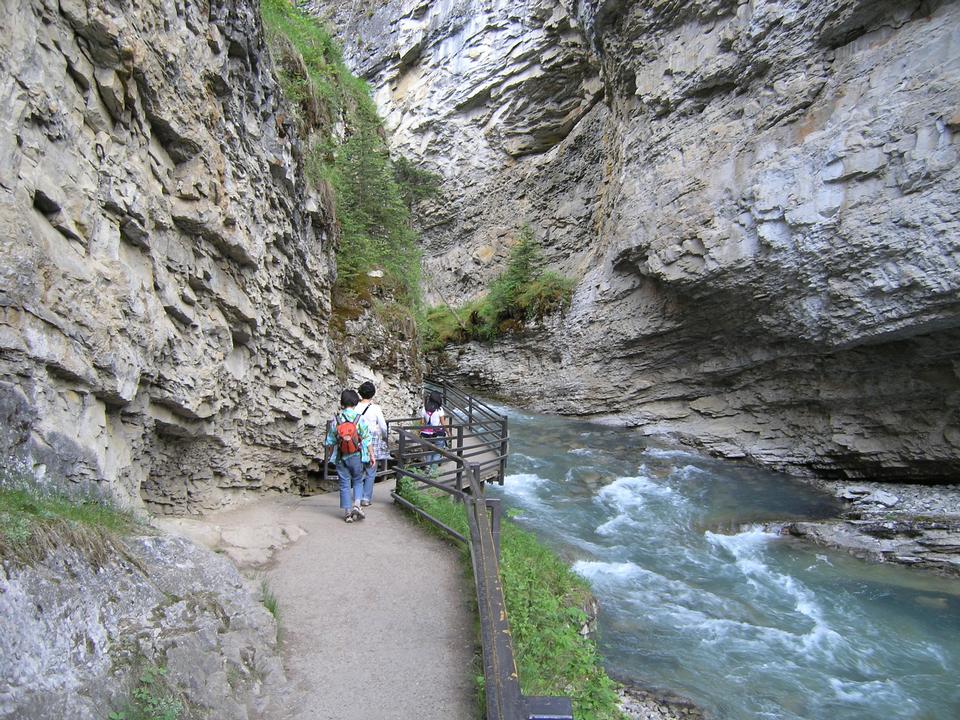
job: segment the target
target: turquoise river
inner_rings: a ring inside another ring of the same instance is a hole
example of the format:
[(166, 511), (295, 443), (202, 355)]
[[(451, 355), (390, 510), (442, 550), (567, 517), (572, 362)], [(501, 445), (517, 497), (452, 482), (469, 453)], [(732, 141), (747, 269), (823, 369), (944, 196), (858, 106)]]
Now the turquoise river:
[(521, 524), (559, 552), (591, 585), (601, 605), (598, 639), (609, 672), (624, 681), (685, 696), (717, 720), (863, 720), (867, 719), (954, 720), (960, 717), (960, 580), (945, 579), (919, 570), (868, 562), (763, 530), (764, 522), (829, 517), (838, 512), (834, 500), (787, 476), (682, 450), (628, 431), (562, 418), (528, 415), (501, 407), (510, 416), (511, 458), (505, 487), (496, 490)]

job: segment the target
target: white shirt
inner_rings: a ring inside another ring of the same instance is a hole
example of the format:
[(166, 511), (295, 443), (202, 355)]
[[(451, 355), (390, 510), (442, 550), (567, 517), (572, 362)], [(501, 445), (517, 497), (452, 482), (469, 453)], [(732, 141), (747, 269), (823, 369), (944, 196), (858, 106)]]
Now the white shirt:
[(378, 459), (382, 459), (385, 455), (387, 449), (386, 444), (388, 433), (388, 427), (384, 416), (382, 410), (379, 405), (368, 400), (361, 400), (356, 407), (357, 412), (361, 414), (371, 432), (374, 449), (377, 454)]

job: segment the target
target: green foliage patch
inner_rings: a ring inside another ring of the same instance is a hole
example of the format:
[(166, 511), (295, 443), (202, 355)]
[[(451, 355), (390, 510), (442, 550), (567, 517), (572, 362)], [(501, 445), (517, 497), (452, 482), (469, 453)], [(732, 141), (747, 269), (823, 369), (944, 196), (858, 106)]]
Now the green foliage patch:
[[(605, 672), (595, 642), (579, 633), (588, 618), (584, 609), (591, 596), (588, 585), (531, 533), (525, 531), (506, 519), (501, 525), (501, 576), (522, 690), (526, 695), (565, 695), (573, 699), (575, 717), (582, 720), (622, 720), (615, 683)], [(462, 534), (469, 535), (463, 504), (447, 495), (438, 496), (415, 488), (408, 478), (398, 482), (398, 491), (403, 497)]]
[(442, 306), (431, 308), (426, 315), (425, 346), (429, 349), (439, 349), (447, 345), (475, 340), (488, 341), (509, 332), (521, 329), (527, 321), (544, 319), (547, 315), (565, 310), (570, 304), (575, 286), (574, 280), (552, 271), (543, 270), (543, 253), (530, 228), (525, 226), (521, 231), (518, 241), (511, 251), (506, 270), (492, 283), (484, 296), (457, 308)]
[[(299, 126), (309, 146), (306, 166), (308, 178), (319, 188), (326, 186), (333, 188), (342, 236), (337, 256), (339, 289), (361, 296), (370, 295), (369, 271), (382, 270), (385, 277), (379, 284), (401, 304), (414, 309), (420, 302), (420, 253), (409, 217), (412, 204), (436, 192), (438, 177), (418, 168), (403, 158), (394, 163), (389, 154), (382, 125), (367, 84), (349, 71), (343, 60), (341, 49), (326, 26), (284, 0), (261, 0), (261, 12), (269, 44), (275, 58), (282, 90), (296, 113)], [(340, 125), (343, 131), (333, 132), (334, 125)]]

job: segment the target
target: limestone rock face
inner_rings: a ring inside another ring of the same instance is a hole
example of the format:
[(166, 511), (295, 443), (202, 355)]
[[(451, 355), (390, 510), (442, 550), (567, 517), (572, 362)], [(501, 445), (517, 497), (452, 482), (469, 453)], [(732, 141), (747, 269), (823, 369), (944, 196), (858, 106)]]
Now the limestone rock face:
[(3, 5), (0, 44), (0, 355), (0, 450), (34, 474), (66, 477), (80, 483), (106, 482), (117, 499), (163, 512), (193, 512), (225, 504), (250, 489), (303, 487), (321, 455), (322, 424), (334, 411), (341, 384), (362, 374), (389, 378), (409, 396), (417, 364), (377, 365), (330, 343), (329, 331), (336, 233), (331, 202), (305, 185), (301, 154), (263, 40), (257, 2), (149, 3), (133, 8), (113, 0), (15, 0)]
[[(455, 302), (474, 295), (499, 269), (518, 226), (528, 222), (544, 244), (551, 266), (580, 280), (572, 307), (564, 318), (492, 347), (470, 346), (449, 352), (450, 370), (504, 396), (547, 411), (609, 417), (654, 431), (693, 437), (720, 454), (751, 457), (784, 469), (840, 476), (943, 480), (960, 471), (960, 172), (956, 134), (960, 126), (958, 2), (837, 2), (705, 0), (688, 4), (654, 0), (533, 0), (517, 3), (392, 3), (352, 17), (347, 3), (317, 3), (343, 26), (352, 63), (373, 81), (398, 149), (444, 175), (443, 199), (421, 209), (435, 298)], [(529, 98), (541, 98), (527, 114), (524, 146), (513, 143), (516, 112)], [(571, 108), (567, 122), (554, 122), (558, 108)]]
[(425, 246), (426, 296), (430, 303), (453, 302), (482, 292), (484, 282), (499, 271), (521, 224), (528, 219), (540, 229), (539, 217), (556, 218), (549, 230), (554, 259), (570, 258), (571, 267), (589, 217), (597, 180), (602, 169), (601, 148), (594, 144), (603, 131), (600, 120), (610, 113), (598, 103), (603, 93), (600, 70), (575, 18), (557, 0), (426, 2), (392, 0), (369, 10), (352, 3), (317, 0), (304, 4), (326, 18), (339, 35), (354, 71), (369, 78), (394, 149), (443, 177), (441, 198), (423, 203), (415, 213)]
[(144, 537), (131, 540), (123, 553), (99, 563), (80, 550), (62, 547), (37, 564), (25, 567), (6, 566), (0, 577), (0, 603), (5, 625), (0, 644), (0, 718), (60, 718), (72, 720), (101, 720), (127, 706), (142, 670), (153, 666), (166, 667), (169, 686), (184, 689), (177, 695), (195, 711), (230, 720), (269, 717), (274, 706), (290, 692), (282, 667), (275, 620), (251, 593), (231, 562), (180, 538)]

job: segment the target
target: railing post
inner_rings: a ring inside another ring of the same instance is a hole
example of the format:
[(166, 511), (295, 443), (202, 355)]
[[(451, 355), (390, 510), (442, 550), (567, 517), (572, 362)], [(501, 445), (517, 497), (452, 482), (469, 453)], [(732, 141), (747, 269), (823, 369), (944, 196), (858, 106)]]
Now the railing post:
[(463, 459), (463, 441), (464, 427), (462, 425), (457, 426), (456, 441), (456, 453), (461, 462), (458, 464), (457, 469), (456, 484), (458, 492), (463, 492)]
[(473, 397), (471, 394), (468, 398), (468, 423), (472, 428), (473, 420)]
[(508, 420), (505, 416), (501, 422), (501, 433), (500, 454), (501, 456), (498, 483), (503, 486), (506, 472), (508, 445)]
[(502, 508), (500, 499), (488, 498), (485, 501), (490, 512), (490, 517), (491, 531), (498, 561), (500, 560), (500, 536)]

